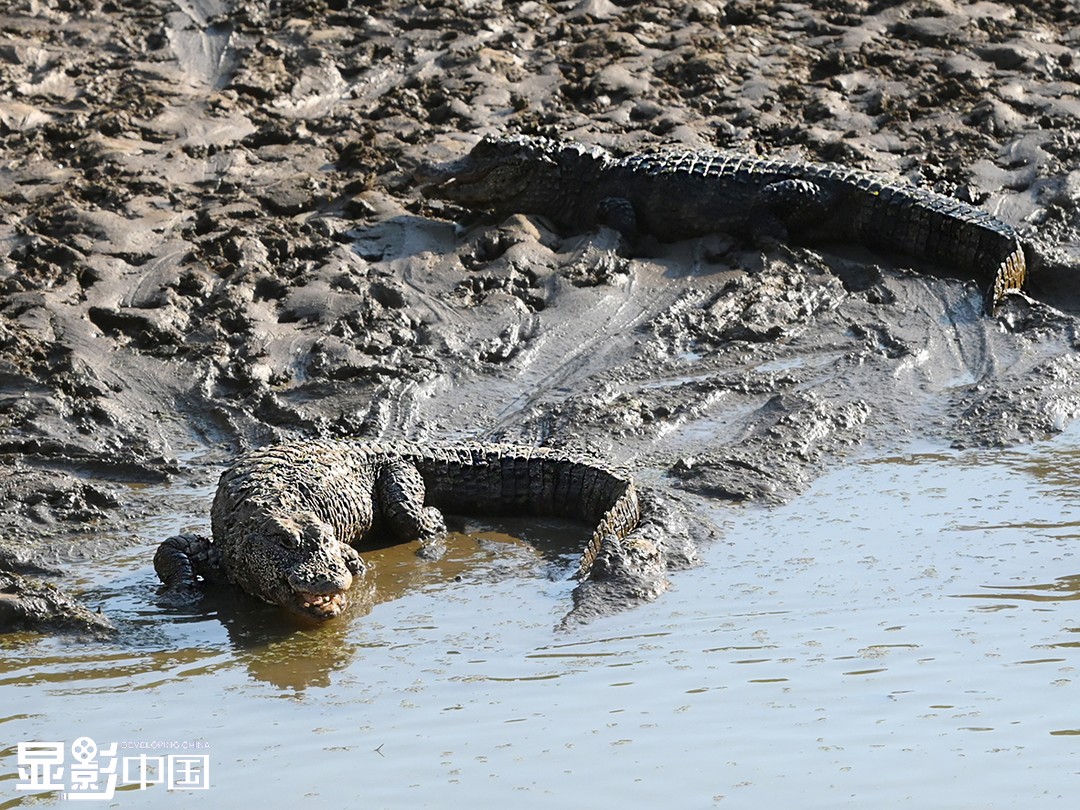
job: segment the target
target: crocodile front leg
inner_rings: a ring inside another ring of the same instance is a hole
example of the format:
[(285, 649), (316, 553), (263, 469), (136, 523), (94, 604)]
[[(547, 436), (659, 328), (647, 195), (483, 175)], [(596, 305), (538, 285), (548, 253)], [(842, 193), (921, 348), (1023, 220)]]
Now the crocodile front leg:
[(227, 578), (222, 564), (220, 552), (208, 537), (190, 533), (184, 533), (168, 538), (159, 545), (154, 558), (155, 571), (164, 585), (162, 595), (168, 598), (191, 599), (200, 589), (200, 580), (223, 583)]
[(444, 537), (447, 531), (443, 516), (437, 508), (424, 506), (426, 488), (422, 477), (416, 467), (406, 461), (395, 459), (384, 464), (375, 481), (375, 495), (382, 515), (394, 536), (402, 542), (421, 540), (420, 555), (430, 559), (438, 559), (445, 551)]
[(634, 208), (629, 200), (619, 197), (607, 197), (600, 201), (594, 213), (597, 229), (577, 242), (566, 261), (560, 263), (561, 274), (576, 286), (595, 286), (613, 281), (616, 277), (624, 276), (630, 272), (628, 257), (635, 253), (641, 237)]

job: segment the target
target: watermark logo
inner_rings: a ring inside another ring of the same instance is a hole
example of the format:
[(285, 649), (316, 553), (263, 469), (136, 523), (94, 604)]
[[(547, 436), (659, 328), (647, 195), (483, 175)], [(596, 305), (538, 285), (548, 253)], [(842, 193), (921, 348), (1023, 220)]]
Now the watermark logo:
[[(207, 790), (210, 786), (210, 754), (197, 752), (210, 746), (203, 741), (114, 742), (101, 748), (92, 738), (84, 736), (76, 739), (70, 746), (71, 761), (66, 760), (67, 749), (64, 742), (19, 742), (17, 748), (17, 767), (19, 780), (14, 789), (21, 791), (61, 791), (62, 799), (87, 801), (112, 799), (118, 786), (135, 786), (141, 791), (152, 785), (164, 784), (168, 790)], [(180, 750), (184, 753), (147, 755), (146, 750)], [(142, 753), (120, 756), (118, 751), (138, 749)]]

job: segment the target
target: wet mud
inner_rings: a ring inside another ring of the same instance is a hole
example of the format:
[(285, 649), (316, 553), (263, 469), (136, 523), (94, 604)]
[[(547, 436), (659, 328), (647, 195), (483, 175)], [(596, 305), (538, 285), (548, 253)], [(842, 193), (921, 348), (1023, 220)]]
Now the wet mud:
[[(627, 466), (708, 537), (705, 503), (791, 500), (823, 471), (862, 451), (921, 442), (960, 447), (1002, 447), (1053, 436), (1080, 415), (1078, 256), (1080, 15), (1069, 2), (754, 2), (410, 2), (155, 0), (140, 5), (17, 0), (0, 13), (0, 558), (7, 603), (39, 586), (30, 577), (93, 563), (165, 507), (139, 490), (147, 482), (213, 482), (221, 465), (241, 449), (291, 437), (475, 438), (583, 449)], [(760, 249), (723, 234), (618, 254), (609, 233), (566, 233), (523, 215), (494, 222), (422, 196), (412, 178), (418, 165), (460, 156), (484, 134), (505, 131), (560, 136), (623, 150), (664, 144), (843, 163), (922, 185), (979, 204), (1019, 230), (1039, 258), (1026, 296), (1011, 296), (993, 317), (984, 314), (980, 287), (943, 269), (845, 244)]]

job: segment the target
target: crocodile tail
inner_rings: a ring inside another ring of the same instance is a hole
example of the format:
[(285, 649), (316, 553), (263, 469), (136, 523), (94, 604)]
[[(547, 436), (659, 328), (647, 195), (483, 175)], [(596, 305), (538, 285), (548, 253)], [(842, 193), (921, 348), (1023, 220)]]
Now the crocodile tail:
[(583, 580), (590, 576), (595, 562), (606, 542), (611, 542), (612, 538), (622, 540), (638, 527), (641, 515), (638, 495), (632, 480), (619, 478), (609, 473), (613, 481), (622, 485), (622, 492), (615, 501), (602, 515), (580, 559), (576, 577)]
[(1012, 250), (999, 264), (995, 273), (992, 286), (987, 295), (987, 308), (990, 313), (1001, 303), (1007, 292), (1022, 289), (1027, 276), (1027, 264), (1024, 251), (1019, 242), (1015, 242)]
[(638, 527), (641, 506), (632, 480), (626, 472), (604, 466), (581, 454), (513, 445), (465, 443), (425, 448), (405, 441), (381, 450), (392, 452), (416, 465), (426, 485), (426, 503), (444, 510), (461, 513), (540, 514), (586, 521), (595, 527), (579, 562), (578, 575), (587, 578), (606, 541), (623, 539)]
[(869, 176), (853, 174), (843, 180), (861, 193), (849, 195), (849, 201), (840, 213), (840, 220), (849, 233), (862, 243), (873, 248), (886, 247), (910, 255), (930, 260), (963, 272), (986, 284), (986, 306), (991, 312), (1009, 291), (1021, 289), (1026, 275), (1026, 262), (1023, 247), (1014, 229), (991, 214), (957, 199), (919, 188), (888, 184)]
[[(579, 559), (577, 578), (588, 578), (591, 574), (594, 563), (607, 543), (624, 539), (639, 526), (641, 509), (637, 492), (632, 479), (626, 472), (600, 465), (582, 455), (537, 449), (503, 448), (502, 481), (504, 485), (516, 480), (517, 505), (531, 512), (588, 521), (595, 528)], [(504, 489), (502, 499), (504, 506), (511, 503), (510, 493)], [(517, 463), (506, 461), (516, 455)]]

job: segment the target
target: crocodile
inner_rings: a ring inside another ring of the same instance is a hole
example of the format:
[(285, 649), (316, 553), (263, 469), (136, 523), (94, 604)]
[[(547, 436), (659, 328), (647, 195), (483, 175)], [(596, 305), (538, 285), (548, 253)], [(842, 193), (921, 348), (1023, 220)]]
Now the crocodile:
[(543, 514), (586, 521), (594, 527), (576, 568), (580, 580), (620, 577), (643, 599), (651, 598), (666, 586), (658, 546), (641, 531), (642, 507), (633, 479), (623, 471), (590, 458), (553, 449), (491, 443), (418, 443), (403, 441), (381, 443), (358, 440), (299, 440), (245, 452), (221, 475), (211, 509), (211, 537), (188, 533), (167, 538), (159, 547), (153, 561), (167, 599), (197, 594), (205, 582), (233, 584), (264, 600), (320, 622), (338, 616), (348, 607), (350, 586), (366, 569), (357, 549), (375, 532), (388, 533), (399, 542), (420, 540), (422, 550), (435, 555), (446, 529), (443, 510), (458, 514)]
[(541, 137), (521, 136), (486, 136), (463, 158), (443, 164), (426, 164), (415, 172), (427, 195), (497, 215), (528, 214), (544, 216), (563, 229), (583, 230), (606, 224), (631, 241), (646, 233), (662, 241), (675, 241), (717, 232), (749, 236), (757, 243), (845, 241), (914, 256), (973, 276), (985, 285), (987, 309), (992, 311), (1009, 291), (1022, 289), (1027, 271), (1025, 248), (1014, 229), (987, 212), (957, 199), (917, 187), (890, 182), (870, 173), (841, 166), (757, 157), (735, 152), (662, 150), (619, 156), (599, 147)]

